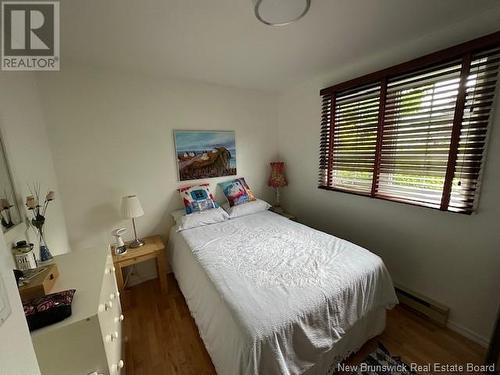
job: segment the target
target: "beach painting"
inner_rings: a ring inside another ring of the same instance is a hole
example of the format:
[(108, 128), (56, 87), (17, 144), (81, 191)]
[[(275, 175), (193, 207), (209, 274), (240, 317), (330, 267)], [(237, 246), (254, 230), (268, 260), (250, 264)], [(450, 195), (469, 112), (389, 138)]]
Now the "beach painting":
[(236, 175), (236, 156), (235, 131), (196, 131), (174, 130), (174, 134), (175, 148), (178, 166), (179, 180), (181, 181), (226, 176)]

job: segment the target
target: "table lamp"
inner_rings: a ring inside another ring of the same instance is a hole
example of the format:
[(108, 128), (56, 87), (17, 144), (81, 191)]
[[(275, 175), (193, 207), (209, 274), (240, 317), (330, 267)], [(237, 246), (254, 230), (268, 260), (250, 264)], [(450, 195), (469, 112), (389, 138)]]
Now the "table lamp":
[(277, 161), (270, 163), (271, 167), (271, 173), (270, 177), (268, 181), (268, 186), (273, 187), (276, 192), (276, 202), (275, 207), (280, 208), (280, 200), (279, 187), (283, 187), (288, 185), (284, 172), (285, 166), (284, 162)]
[(122, 198), (122, 216), (128, 219), (132, 219), (133, 226), (135, 239), (127, 247), (133, 248), (137, 248), (143, 246), (144, 242), (138, 238), (136, 228), (135, 219), (144, 215), (143, 209), (137, 196), (135, 195), (130, 195)]

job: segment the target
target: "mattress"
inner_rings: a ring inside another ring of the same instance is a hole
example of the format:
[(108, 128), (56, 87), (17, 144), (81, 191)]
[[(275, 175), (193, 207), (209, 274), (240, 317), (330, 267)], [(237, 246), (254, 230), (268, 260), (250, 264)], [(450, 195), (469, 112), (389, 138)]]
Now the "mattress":
[(295, 374), (314, 373), (315, 365), (325, 362), (325, 358), (344, 357), (360, 347), (365, 340), (383, 330), (381, 312), (397, 303), (391, 279), (381, 259), (371, 252), (351, 243), (292, 221), (268, 211), (225, 221), (225, 222), (172, 233), (169, 245), (171, 266), (218, 374)]

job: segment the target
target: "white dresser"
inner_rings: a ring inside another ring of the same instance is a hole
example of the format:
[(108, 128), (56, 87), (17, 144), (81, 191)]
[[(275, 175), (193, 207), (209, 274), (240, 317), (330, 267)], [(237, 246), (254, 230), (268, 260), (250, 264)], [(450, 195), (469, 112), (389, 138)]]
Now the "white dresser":
[(123, 318), (112, 259), (109, 250), (104, 248), (86, 249), (55, 257), (60, 274), (51, 293), (69, 289), (76, 289), (72, 307), (72, 316), (61, 322), (33, 332), (32, 339), (42, 375), (78, 375), (99, 374), (108, 375), (124, 374), (124, 364), (122, 358), (122, 322)]

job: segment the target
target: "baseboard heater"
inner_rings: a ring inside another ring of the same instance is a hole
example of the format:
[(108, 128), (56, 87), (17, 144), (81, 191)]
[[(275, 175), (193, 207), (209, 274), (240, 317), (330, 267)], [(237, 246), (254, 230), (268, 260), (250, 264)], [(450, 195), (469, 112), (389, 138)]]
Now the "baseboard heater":
[(420, 294), (396, 284), (395, 288), (397, 296), (401, 304), (404, 305), (426, 317), (430, 320), (439, 325), (444, 327), (447, 323), (449, 314), (449, 308)]

